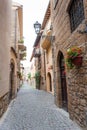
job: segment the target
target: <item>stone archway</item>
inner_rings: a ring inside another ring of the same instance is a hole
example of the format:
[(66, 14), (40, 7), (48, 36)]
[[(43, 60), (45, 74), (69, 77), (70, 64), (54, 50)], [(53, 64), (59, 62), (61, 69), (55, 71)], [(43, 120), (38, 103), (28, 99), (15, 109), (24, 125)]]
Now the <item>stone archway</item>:
[(52, 92), (52, 83), (51, 74), (49, 72), (47, 75), (47, 81), (48, 91)]
[(60, 104), (59, 103), (60, 107), (61, 107), (65, 110), (68, 111), (68, 105), (67, 94), (67, 90), (66, 77), (65, 63), (64, 57), (62, 52), (60, 51), (58, 55), (57, 61), (57, 65), (59, 72), (58, 70), (59, 80), (57, 80), (61, 82), (58, 82), (58, 87), (59, 85), (58, 91), (59, 95), (57, 96), (59, 96)]
[(10, 83), (9, 96), (10, 101), (13, 97), (14, 93), (14, 76), (15, 66), (13, 61), (11, 61), (10, 68)]

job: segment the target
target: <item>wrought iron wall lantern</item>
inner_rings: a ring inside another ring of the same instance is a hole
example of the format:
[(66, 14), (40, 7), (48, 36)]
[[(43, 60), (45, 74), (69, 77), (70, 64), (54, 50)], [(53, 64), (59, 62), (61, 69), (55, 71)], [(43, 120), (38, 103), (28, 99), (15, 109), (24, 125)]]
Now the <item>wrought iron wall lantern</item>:
[[(55, 40), (55, 36), (49, 35), (50, 36), (46, 35), (41, 35), (41, 33), (42, 32), (41, 27), (41, 25), (37, 20), (35, 24), (34, 23), (35, 33), (38, 35), (40, 35), (43, 37), (41, 38), (46, 38), (52, 41)], [(51, 24), (50, 30), (52, 30), (52, 26)]]
[(39, 33), (40, 35), (41, 25), (37, 20), (35, 24), (34, 23), (35, 32), (38, 36)]

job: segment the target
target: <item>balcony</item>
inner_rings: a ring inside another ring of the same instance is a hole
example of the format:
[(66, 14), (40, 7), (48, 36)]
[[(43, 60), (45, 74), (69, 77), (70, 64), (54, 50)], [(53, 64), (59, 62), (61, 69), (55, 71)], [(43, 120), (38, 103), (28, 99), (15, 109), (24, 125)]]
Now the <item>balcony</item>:
[(24, 41), (25, 40), (22, 39), (18, 40), (18, 43), (24, 43)]
[(26, 46), (24, 46), (24, 41), (25, 40), (21, 39), (19, 40), (18, 41), (18, 49), (23, 51), (26, 50)]
[(34, 48), (34, 57), (40, 57), (40, 54), (41, 56), (40, 48)]
[(25, 50), (26, 50), (26, 46), (23, 45), (23, 43), (18, 43), (18, 49), (22, 51)]
[(26, 51), (22, 51), (18, 54), (20, 54), (20, 60), (26, 60)]
[(46, 34), (47, 35), (43, 35), (42, 38), (41, 46), (42, 48), (47, 50), (47, 48), (48, 50), (51, 45), (51, 35), (50, 37), (51, 31), (48, 30)]

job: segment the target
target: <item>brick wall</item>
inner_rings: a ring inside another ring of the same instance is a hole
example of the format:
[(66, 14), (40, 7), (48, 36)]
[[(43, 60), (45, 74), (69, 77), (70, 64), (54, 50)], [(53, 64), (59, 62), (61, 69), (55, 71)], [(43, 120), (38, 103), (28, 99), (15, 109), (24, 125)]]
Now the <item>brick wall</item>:
[[(71, 70), (68, 70), (66, 66), (66, 76), (67, 88), (68, 106), (68, 111), (71, 119), (76, 121), (80, 126), (85, 127), (87, 126), (86, 121), (86, 116), (87, 98), (87, 60), (87, 37), (85, 34), (81, 34), (77, 32), (77, 30), (82, 29), (84, 29), (85, 25), (85, 20), (83, 20), (81, 24), (78, 27), (72, 34), (71, 31), (70, 26), (70, 22), (69, 15), (67, 9), (71, 1), (72, 0), (59, 0), (57, 5), (55, 9), (53, 7), (53, 1), (51, 0), (51, 15), (53, 26), (53, 32), (55, 36), (55, 42), (53, 43), (54, 47), (54, 52), (55, 63), (55, 77), (56, 77), (54, 82), (56, 82), (56, 85), (54, 89), (55, 91), (55, 100), (56, 104), (60, 107), (62, 107), (61, 87), (61, 83), (59, 63), (59, 59), (58, 59), (60, 50), (63, 54), (65, 60), (66, 56), (66, 52), (68, 48), (74, 45), (80, 46), (82, 48), (83, 52), (83, 62), (81, 67), (79, 68), (75, 68)], [(87, 18), (87, 0), (83, 0), (84, 2), (84, 6), (85, 18)]]

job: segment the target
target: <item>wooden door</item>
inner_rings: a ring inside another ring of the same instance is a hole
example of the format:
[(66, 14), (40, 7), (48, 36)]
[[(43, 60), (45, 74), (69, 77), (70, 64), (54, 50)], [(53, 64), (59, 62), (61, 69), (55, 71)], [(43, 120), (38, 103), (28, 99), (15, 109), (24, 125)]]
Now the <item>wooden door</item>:
[(61, 82), (61, 86), (62, 100), (62, 108), (66, 110), (67, 112), (68, 110), (68, 108), (67, 105), (68, 107), (67, 103), (68, 105), (67, 98), (67, 90), (66, 77), (65, 64), (64, 57), (62, 53), (61, 52), (60, 59), (60, 74)]

